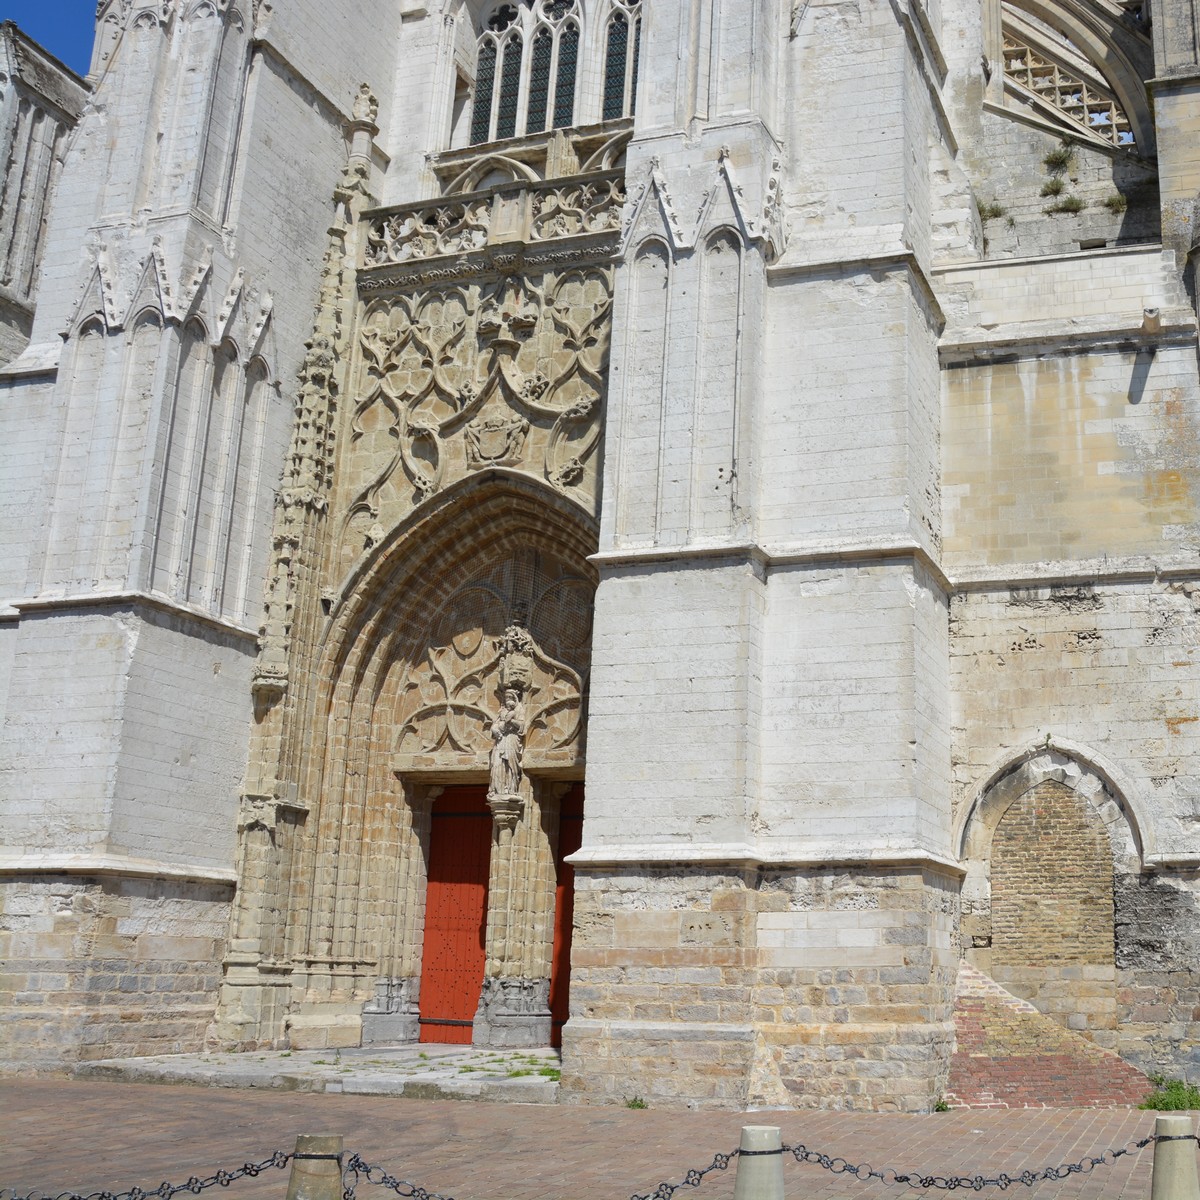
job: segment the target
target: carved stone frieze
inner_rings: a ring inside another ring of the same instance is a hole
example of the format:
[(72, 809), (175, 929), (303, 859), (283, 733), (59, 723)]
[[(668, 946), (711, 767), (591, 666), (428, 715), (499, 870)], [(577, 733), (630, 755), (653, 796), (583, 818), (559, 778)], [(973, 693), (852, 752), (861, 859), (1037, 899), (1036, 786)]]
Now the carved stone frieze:
[(490, 197), (454, 201), (393, 214), (373, 221), (369, 227), (364, 264), (369, 267), (477, 250), (486, 245), (491, 205)]
[(623, 177), (604, 177), (597, 180), (575, 181), (559, 186), (546, 188), (533, 193), (530, 236), (532, 241), (586, 234), (603, 233), (620, 229), (625, 195)]
[(420, 260), (474, 252), (494, 243), (535, 242), (594, 236), (619, 230), (626, 198), (623, 171), (604, 171), (563, 180), (521, 182), (431, 203), (406, 206), (368, 215), (363, 263), (365, 271)]

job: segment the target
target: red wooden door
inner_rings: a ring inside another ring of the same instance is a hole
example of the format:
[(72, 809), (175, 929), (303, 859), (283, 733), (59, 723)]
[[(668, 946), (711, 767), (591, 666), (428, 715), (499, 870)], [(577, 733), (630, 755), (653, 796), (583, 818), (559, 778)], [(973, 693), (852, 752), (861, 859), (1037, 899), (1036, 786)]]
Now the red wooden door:
[(569, 990), (574, 891), (574, 872), (572, 866), (562, 860), (580, 848), (582, 840), (583, 806), (584, 792), (582, 783), (576, 783), (561, 801), (558, 851), (556, 858), (556, 899), (550, 998), (552, 1021), (552, 1046), (561, 1046), (562, 1028), (569, 1016)]
[(486, 804), (486, 787), (448, 787), (434, 804), (432, 811), (428, 881), (419, 1007), (420, 1042), (471, 1044), (472, 1025), (480, 995), (485, 967), (485, 939), (492, 816)]

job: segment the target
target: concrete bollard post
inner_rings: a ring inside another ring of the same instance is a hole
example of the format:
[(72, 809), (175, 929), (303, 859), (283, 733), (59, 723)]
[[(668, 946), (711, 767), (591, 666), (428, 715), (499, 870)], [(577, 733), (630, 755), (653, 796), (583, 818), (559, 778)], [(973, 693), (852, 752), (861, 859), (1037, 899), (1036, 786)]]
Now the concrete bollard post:
[(343, 1137), (339, 1135), (298, 1135), (292, 1161), (286, 1200), (342, 1200), (342, 1167)]
[(744, 1126), (742, 1130), (733, 1200), (784, 1200), (783, 1156), (780, 1129), (776, 1127)]
[(1192, 1119), (1185, 1115), (1163, 1115), (1156, 1118), (1155, 1135), (1161, 1139), (1154, 1144), (1151, 1193), (1151, 1200), (1200, 1200), (1200, 1185), (1197, 1174), (1197, 1144)]

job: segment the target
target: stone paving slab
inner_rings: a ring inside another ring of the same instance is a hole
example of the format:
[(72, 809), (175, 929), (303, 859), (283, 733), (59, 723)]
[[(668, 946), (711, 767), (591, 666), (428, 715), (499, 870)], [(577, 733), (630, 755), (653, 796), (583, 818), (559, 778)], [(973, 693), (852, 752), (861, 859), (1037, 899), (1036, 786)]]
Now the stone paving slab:
[[(48, 1192), (151, 1187), (265, 1158), (276, 1148), (292, 1149), (297, 1133), (334, 1133), (344, 1135), (346, 1148), (435, 1193), (463, 1200), (626, 1200), (711, 1162), (714, 1153), (735, 1147), (742, 1124), (778, 1124), (785, 1140), (849, 1159), (933, 1174), (1018, 1172), (1080, 1159), (1153, 1132), (1154, 1114), (1128, 1109), (971, 1110), (921, 1116), (792, 1112), (743, 1114), (417, 1100), (395, 1097), (44, 1079), (0, 1080), (0, 1187)], [(1093, 1173), (1004, 1192), (1036, 1200), (1144, 1200), (1149, 1194), (1152, 1149), (1148, 1148)], [(833, 1175), (818, 1166), (788, 1162), (785, 1168), (790, 1200), (888, 1200), (936, 1193)], [(236, 1182), (225, 1195), (231, 1200), (284, 1200), (287, 1170)], [(684, 1190), (675, 1200), (731, 1200), (734, 1183), (734, 1170), (708, 1176), (696, 1191)], [(393, 1193), (360, 1181), (357, 1200), (389, 1200)]]
[(559, 1055), (552, 1049), (493, 1051), (473, 1049), (469, 1046), (407, 1045), (312, 1051), (270, 1051), (234, 1054), (189, 1054), (106, 1060), (80, 1064), (72, 1072), (75, 1078), (150, 1083), (197, 1084), (212, 1087), (265, 1088), (273, 1090), (403, 1096), (420, 1099), (461, 1099), (550, 1104), (556, 1101)]

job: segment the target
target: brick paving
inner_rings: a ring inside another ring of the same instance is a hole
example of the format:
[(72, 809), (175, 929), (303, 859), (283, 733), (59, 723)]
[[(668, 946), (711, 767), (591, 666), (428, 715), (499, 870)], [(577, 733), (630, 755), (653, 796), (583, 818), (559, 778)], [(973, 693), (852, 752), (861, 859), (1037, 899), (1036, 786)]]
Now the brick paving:
[[(735, 1147), (742, 1124), (778, 1124), (786, 1140), (862, 1162), (933, 1173), (1017, 1172), (1080, 1159), (1152, 1132), (1155, 1114), (1129, 1109), (971, 1110), (921, 1116), (792, 1112), (706, 1113), (410, 1099), (393, 1097), (45, 1079), (0, 1080), (0, 1187), (49, 1192), (150, 1187), (265, 1157), (276, 1148), (291, 1149), (296, 1133), (341, 1133), (347, 1148), (432, 1191), (463, 1200), (622, 1200), (711, 1162), (713, 1153)], [(1151, 1148), (1094, 1173), (1005, 1192), (1035, 1199), (1149, 1197)], [(788, 1162), (785, 1167), (789, 1196), (809, 1200), (909, 1197), (931, 1193), (832, 1176), (818, 1167)], [(284, 1200), (286, 1170), (232, 1184), (229, 1200)], [(733, 1191), (733, 1169), (679, 1195), (679, 1200), (729, 1200)], [(361, 1200), (382, 1200), (392, 1194), (362, 1183)]]

